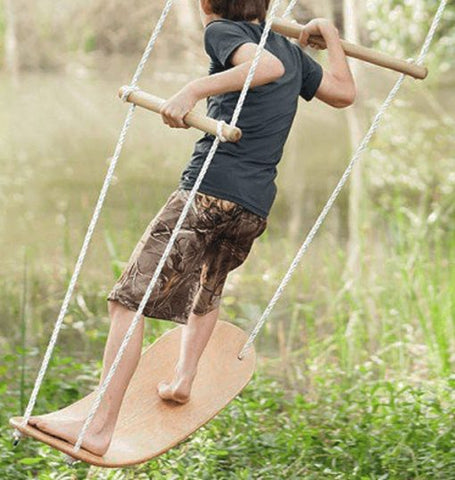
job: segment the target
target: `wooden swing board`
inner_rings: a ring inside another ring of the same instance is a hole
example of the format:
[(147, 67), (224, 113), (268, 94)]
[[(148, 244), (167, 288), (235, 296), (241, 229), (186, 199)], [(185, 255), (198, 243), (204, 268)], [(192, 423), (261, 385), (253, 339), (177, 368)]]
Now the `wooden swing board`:
[[(198, 365), (198, 371), (194, 380), (190, 400), (184, 404), (161, 399), (158, 394), (156, 386), (161, 380), (172, 380), (174, 373), (174, 368), (179, 356), (181, 334), (184, 326), (182, 325), (168, 331), (156, 340), (143, 354), (125, 395), (111, 444), (105, 455), (101, 457), (90, 453), (82, 448), (77, 452), (73, 452), (73, 445), (43, 432), (29, 425), (21, 426), (22, 417), (10, 418), (10, 425), (25, 434), (53, 447), (75, 459), (97, 466), (115, 468), (142, 463), (160, 455), (181, 442), (214, 417), (239, 394), (251, 379), (255, 371), (256, 355), (253, 344), (248, 350), (243, 359), (239, 360), (237, 356), (247, 339), (247, 334), (240, 328), (226, 321), (218, 320)], [(79, 417), (88, 411), (94, 399), (93, 392), (77, 402), (56, 412), (62, 415)]]

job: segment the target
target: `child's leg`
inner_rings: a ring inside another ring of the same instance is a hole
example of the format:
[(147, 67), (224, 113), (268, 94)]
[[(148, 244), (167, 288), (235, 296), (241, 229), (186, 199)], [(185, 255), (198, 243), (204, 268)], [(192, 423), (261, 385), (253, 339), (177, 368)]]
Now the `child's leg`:
[(180, 349), (180, 354), (178, 364), (176, 365), (174, 378), (170, 382), (164, 381), (160, 382), (157, 387), (160, 396), (164, 399), (171, 399), (183, 403), (189, 400), (193, 379), (197, 372), (197, 368), (199, 360), (206, 346), (214, 328), (219, 314), (219, 307), (203, 316), (198, 316), (193, 313), (190, 314), (187, 324), (183, 326)]
[[(199, 359), (208, 342), (218, 317), (222, 291), (229, 272), (240, 266), (248, 256), (255, 238), (263, 233), (267, 224), (267, 220), (246, 210), (232, 202), (204, 195), (197, 204), (202, 213), (201, 218), (213, 216), (213, 235), (209, 244), (205, 248), (200, 277), (200, 285), (192, 306), (193, 311), (202, 312), (210, 311), (201, 317), (193, 313), (189, 315), (187, 324), (183, 328), (180, 355), (173, 380), (169, 382), (160, 382), (157, 387), (160, 396), (164, 399), (171, 399), (184, 403), (189, 399), (192, 382), (196, 373)], [(217, 231), (218, 225), (221, 231)]]
[[(142, 315), (131, 338), (107, 390), (104, 395), (100, 406), (84, 438), (83, 448), (98, 455), (103, 455), (108, 449), (124, 395), (131, 378), (135, 371), (141, 355), (144, 325), (144, 318)], [(107, 375), (125, 335), (136, 313), (126, 308), (118, 302), (109, 301), (108, 305), (111, 322), (110, 329), (104, 353), (103, 368), (100, 384)], [(47, 415), (32, 417), (29, 423), (46, 432), (75, 444), (86, 417), (86, 414), (80, 418), (63, 418), (52, 413)]]

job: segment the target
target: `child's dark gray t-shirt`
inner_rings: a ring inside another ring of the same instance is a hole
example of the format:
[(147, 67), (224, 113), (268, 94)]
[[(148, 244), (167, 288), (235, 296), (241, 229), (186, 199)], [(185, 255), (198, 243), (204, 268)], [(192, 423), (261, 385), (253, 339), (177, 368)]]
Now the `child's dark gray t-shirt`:
[[(274, 180), (277, 174), (276, 167), (282, 156), (283, 149), (296, 112), (299, 95), (308, 101), (313, 98), (321, 82), (322, 76), (322, 67), (298, 46), (279, 34), (270, 32), (265, 48), (279, 58), (285, 66), (285, 74), (276, 81), (250, 89), (237, 124), (244, 134), (238, 143), (221, 143), (199, 188), (201, 192), (236, 202), (254, 213), (263, 217), (267, 217), (276, 195), (276, 186)], [(259, 43), (266, 22), (259, 24), (244, 21), (223, 20), (214, 20), (206, 26), (204, 39), (206, 51), (211, 59), (209, 74), (213, 74), (232, 68), (230, 58), (235, 49), (247, 42)], [(206, 134), (196, 143), (192, 158), (181, 175), (179, 188), (191, 189), (214, 140), (214, 135)], [(229, 123), (241, 92), (233, 92), (207, 98), (208, 116)]]

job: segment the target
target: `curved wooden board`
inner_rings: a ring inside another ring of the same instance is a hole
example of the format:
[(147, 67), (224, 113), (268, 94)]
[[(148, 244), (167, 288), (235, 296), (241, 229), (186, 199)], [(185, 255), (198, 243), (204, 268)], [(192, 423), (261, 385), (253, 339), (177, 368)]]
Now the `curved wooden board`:
[[(243, 390), (253, 376), (256, 362), (256, 354), (253, 345), (247, 352), (243, 359), (239, 360), (237, 356), (247, 339), (246, 333), (238, 327), (226, 321), (218, 320), (198, 365), (198, 372), (194, 380), (190, 400), (185, 404), (162, 400), (157, 393), (156, 386), (161, 380), (171, 380), (179, 354), (182, 325), (167, 332), (159, 338), (143, 353), (140, 362), (127, 390), (110, 447), (103, 457), (96, 456), (83, 449), (73, 453), (73, 446), (65, 441), (47, 434), (29, 425), (21, 426), (22, 417), (10, 418), (10, 425), (25, 434), (51, 446), (76, 459), (98, 466), (115, 468), (145, 462), (165, 452), (184, 440), (214, 417)], [(58, 411), (62, 415), (70, 413), (86, 412), (94, 398), (94, 392), (77, 402)]]

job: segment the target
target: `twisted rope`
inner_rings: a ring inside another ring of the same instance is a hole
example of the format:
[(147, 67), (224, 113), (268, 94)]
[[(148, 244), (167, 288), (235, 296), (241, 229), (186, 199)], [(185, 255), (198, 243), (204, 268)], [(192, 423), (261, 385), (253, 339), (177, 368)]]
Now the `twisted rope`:
[(287, 17), (287, 16), (291, 15), (291, 14), (295, 7), (298, 2), (298, 0), (291, 0), (291, 1), (285, 11), (283, 15), (283, 17)]
[[(114, 375), (123, 355), (134, 332), (149, 298), (156, 284), (163, 267), (169, 255), (195, 197), (201, 183), (220, 144), (220, 137), (216, 136), (211, 148), (192, 189), (186, 203), (174, 228), (168, 243), (142, 299), (135, 315), (126, 333), (121, 345), (109, 370), (97, 393), (96, 398), (91, 407), (74, 447), (73, 451), (76, 452), (80, 449), (85, 435), (101, 403), (103, 397)], [(266, 41), (270, 32), (273, 20), (280, 5), (283, 0), (275, 0), (270, 10), (268, 18), (254, 57), (237, 103), (230, 125), (235, 127), (242, 110), (246, 96), (258, 65), (259, 60), (264, 50)]]
[[(91, 220), (80, 252), (61, 308), (35, 382), (21, 425), (25, 427), (29, 420), (36, 402), (39, 391), (62, 326), (79, 274), (86, 256), (91, 239), (104, 203), (105, 198), (113, 177), (116, 166), (125, 142), (127, 133), (132, 122), (135, 110), (135, 106), (133, 103), (129, 108), (111, 161)], [(151, 36), (141, 59), (134, 74), (131, 84), (131, 90), (137, 88), (137, 83), (151, 54), (157, 39), (163, 27), (166, 18), (172, 6), (174, 0), (167, 0), (164, 8)], [(21, 435), (20, 431), (16, 429), (13, 434), (16, 442), (20, 439)]]
[[(341, 178), (299, 250), (265, 310), (244, 345), (238, 356), (241, 360), (245, 353), (250, 347), (282, 294), (292, 275), (325, 219), (343, 187), (348, 179), (354, 166), (360, 158), (363, 152), (369, 144), (375, 132), (376, 132), (385, 113), (398, 93), (402, 85), (405, 78), (405, 74), (401, 74), (377, 113), (372, 124), (354, 154)], [(447, 4), (447, 0), (441, 0), (439, 7), (435, 15), (417, 60), (417, 64), (422, 64), (427, 54)]]
[(223, 131), (223, 127), (228, 124), (223, 120), (219, 120), (217, 123), (217, 131), (216, 135), (219, 139), (220, 141), (224, 143), (227, 142), (228, 139), (224, 136)]

